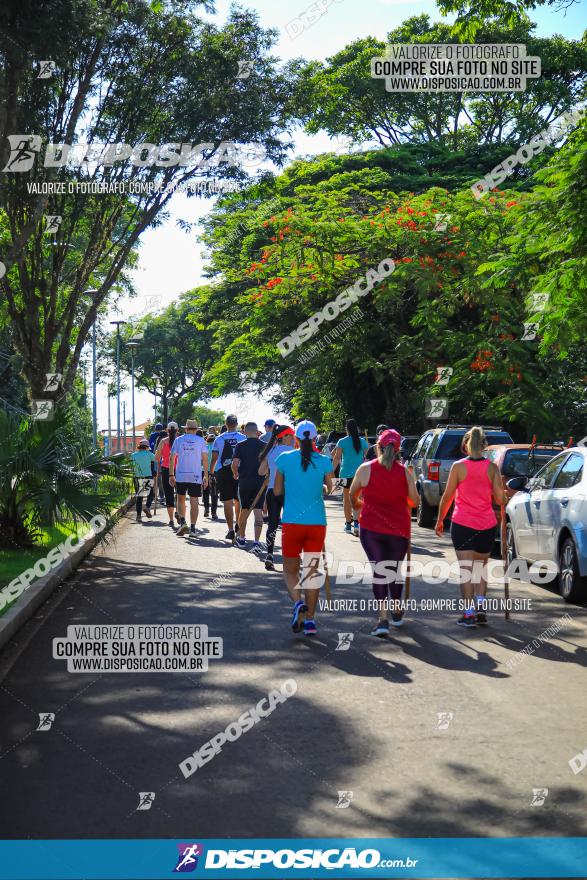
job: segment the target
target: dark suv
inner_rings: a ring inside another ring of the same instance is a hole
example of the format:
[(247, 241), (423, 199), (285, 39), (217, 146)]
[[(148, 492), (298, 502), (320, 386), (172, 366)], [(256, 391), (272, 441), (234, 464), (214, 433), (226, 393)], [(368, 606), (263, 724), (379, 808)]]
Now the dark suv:
[[(464, 437), (471, 426), (455, 425), (439, 425), (424, 432), (413, 451), (409, 464), (413, 469), (420, 500), (417, 512), (417, 524), (424, 527), (431, 527), (434, 523), (440, 500), (446, 486), (450, 469), (453, 463), (464, 456), (461, 446)], [(491, 426), (483, 426), (489, 445), (513, 443), (510, 434), (499, 427)]]

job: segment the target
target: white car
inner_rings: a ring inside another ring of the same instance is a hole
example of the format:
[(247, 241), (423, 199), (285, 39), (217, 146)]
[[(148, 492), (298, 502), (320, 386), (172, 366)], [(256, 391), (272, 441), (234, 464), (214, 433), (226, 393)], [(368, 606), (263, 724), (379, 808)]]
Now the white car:
[(587, 447), (570, 447), (553, 458), (531, 478), (516, 477), (508, 481), (507, 487), (518, 490), (506, 506), (506, 519), (508, 562), (517, 557), (532, 562), (540, 560), (554, 561), (558, 567), (558, 585), (560, 593), (567, 602), (587, 602)]

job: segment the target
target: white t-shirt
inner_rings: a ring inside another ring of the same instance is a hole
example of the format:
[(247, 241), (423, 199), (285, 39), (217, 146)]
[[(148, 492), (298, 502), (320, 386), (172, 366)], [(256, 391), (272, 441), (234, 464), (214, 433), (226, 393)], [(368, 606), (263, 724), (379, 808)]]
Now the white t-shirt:
[(175, 438), (170, 455), (177, 456), (174, 469), (174, 474), (177, 482), (195, 483), (200, 484), (202, 480), (202, 459), (207, 450), (207, 444), (203, 438), (195, 434), (186, 434)]
[(276, 465), (277, 458), (284, 452), (291, 451), (291, 447), (280, 444), (276, 444), (269, 452), (266, 458), (269, 468), (269, 476), (268, 489), (273, 489), (277, 470)]
[(213, 452), (218, 452), (218, 457), (215, 469), (216, 472), (222, 467), (230, 465), (232, 461), (232, 455), (229, 457), (222, 458), (224, 451), (225, 443), (229, 444), (232, 448), (232, 452), (234, 455), (234, 449), (238, 443), (247, 439), (245, 435), (237, 431), (229, 432), (227, 431), (217, 437), (213, 445)]

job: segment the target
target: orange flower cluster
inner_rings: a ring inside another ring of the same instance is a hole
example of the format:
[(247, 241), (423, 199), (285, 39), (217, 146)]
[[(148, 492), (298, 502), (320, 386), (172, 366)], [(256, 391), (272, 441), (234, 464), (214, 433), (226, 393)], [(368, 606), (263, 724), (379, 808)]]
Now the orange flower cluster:
[(470, 366), (471, 370), (482, 373), (486, 372), (493, 369), (493, 352), (490, 350), (480, 350), (477, 355), (477, 356), (472, 362)]

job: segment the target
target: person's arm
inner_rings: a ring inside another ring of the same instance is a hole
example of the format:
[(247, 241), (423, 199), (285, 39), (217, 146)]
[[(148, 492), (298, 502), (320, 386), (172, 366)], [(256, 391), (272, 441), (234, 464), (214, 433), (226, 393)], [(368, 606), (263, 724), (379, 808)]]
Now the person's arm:
[(360, 497), (364, 488), (368, 483), (371, 471), (369, 466), (363, 464), (357, 469), (350, 488), (350, 493), (351, 503), (354, 509), (359, 509), (363, 504), (362, 498)]
[(276, 475), (273, 492), (274, 492), (274, 496), (280, 496), (284, 494), (284, 477), (281, 471), (278, 468)]
[(261, 476), (266, 476), (269, 471), (269, 466), (268, 457), (264, 457), (266, 458), (260, 462), (258, 469), (258, 474)]
[(203, 450), (202, 459), (204, 473), (203, 478), (203, 486), (204, 490), (208, 485), (209, 479), (209, 472), (208, 451), (206, 445)]
[(437, 535), (441, 536), (444, 531), (444, 520), (453, 501), (459, 483), (458, 472), (459, 464), (457, 463), (452, 465), (446, 487), (439, 504), (437, 523), (436, 521), (435, 531)]
[(419, 503), (419, 494), (416, 485), (415, 479), (412, 471), (411, 471), (406, 468), (406, 475), (408, 487), (408, 503), (410, 507), (416, 508)]
[(342, 456), (342, 448), (337, 445), (333, 451), (332, 456), (332, 468), (334, 472), (340, 463)]
[(177, 457), (177, 453), (173, 453), (171, 450), (169, 460), (169, 483), (173, 488), (176, 484), (175, 475), (174, 477), (175, 462)]
[(219, 453), (218, 452), (217, 450), (213, 449), (212, 454), (210, 466), (210, 471), (214, 472)]
[(155, 457), (158, 463), (160, 460), (162, 456), (163, 449), (163, 445), (165, 441), (166, 440), (162, 439), (158, 442), (156, 449), (155, 450)]
[(232, 474), (235, 480), (239, 480), (239, 471), (240, 459), (233, 457), (231, 464), (231, 468)]
[(488, 470), (492, 485), (493, 498), (496, 504), (501, 505), (507, 504), (508, 500), (508, 496), (503, 487), (501, 474), (498, 467), (492, 462), (491, 462)]

